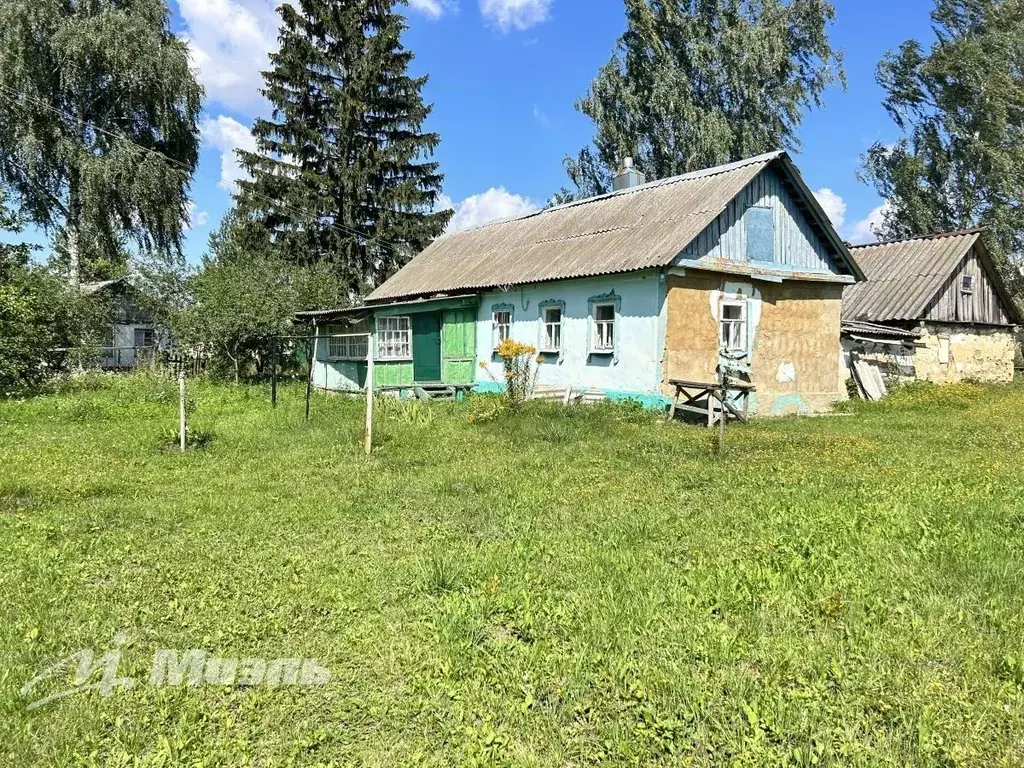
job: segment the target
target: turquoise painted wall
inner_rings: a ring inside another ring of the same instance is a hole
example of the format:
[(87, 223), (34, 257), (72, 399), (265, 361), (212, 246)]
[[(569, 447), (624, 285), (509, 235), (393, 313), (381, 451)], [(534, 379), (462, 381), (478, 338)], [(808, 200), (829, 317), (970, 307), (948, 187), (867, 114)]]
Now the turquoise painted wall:
[[(539, 347), (541, 330), (540, 309), (542, 303), (550, 301), (564, 302), (561, 355), (547, 355), (540, 369), (538, 385), (556, 388), (595, 389), (620, 396), (645, 394), (660, 398), (661, 365), (664, 346), (663, 286), (658, 271), (650, 271), (595, 278), (568, 280), (524, 286), (504, 292), (486, 292), (481, 297), (477, 327), (477, 359), (487, 364), (486, 371), (477, 366), (476, 381), (481, 389), (488, 390), (503, 386), (504, 366), (493, 354), (492, 310), (495, 305), (503, 305), (513, 311), (511, 335), (515, 340)], [(590, 347), (592, 327), (590, 298), (613, 294), (617, 306), (615, 331), (617, 339), (615, 354), (592, 354)]]
[(749, 232), (757, 238), (755, 222), (747, 222), (757, 214), (750, 214), (751, 207), (771, 210), (774, 226), (773, 261), (754, 261), (757, 265), (781, 269), (841, 274), (835, 256), (830, 245), (818, 236), (777, 173), (769, 169), (758, 175), (739, 196), (730, 203), (726, 210), (687, 247), (677, 261), (677, 266), (699, 266), (701, 261), (720, 259), (741, 262), (747, 261)]

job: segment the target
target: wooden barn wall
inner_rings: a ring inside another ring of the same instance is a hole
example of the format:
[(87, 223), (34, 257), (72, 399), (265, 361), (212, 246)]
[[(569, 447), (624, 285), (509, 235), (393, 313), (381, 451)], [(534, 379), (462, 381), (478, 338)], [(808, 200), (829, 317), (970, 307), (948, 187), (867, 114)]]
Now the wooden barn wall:
[(750, 207), (767, 207), (773, 211), (774, 227), (774, 264), (791, 267), (795, 270), (839, 273), (833, 252), (828, 244), (818, 235), (777, 172), (768, 169), (757, 176), (740, 195), (731, 202), (726, 210), (693, 241), (683, 253), (682, 260), (723, 259), (741, 262), (747, 260), (747, 228), (744, 221), (744, 215)]
[[(944, 286), (942, 291), (926, 312), (927, 320), (939, 322), (980, 323), (996, 325), (1010, 323), (1010, 319), (988, 273), (973, 247), (962, 265)], [(973, 292), (965, 295), (961, 289), (963, 276), (973, 276)]]

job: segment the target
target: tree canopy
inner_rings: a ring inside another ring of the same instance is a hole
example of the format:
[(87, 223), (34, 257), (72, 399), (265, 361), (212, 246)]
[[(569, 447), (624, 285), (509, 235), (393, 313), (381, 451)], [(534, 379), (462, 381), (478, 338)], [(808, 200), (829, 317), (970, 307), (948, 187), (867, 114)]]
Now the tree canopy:
[(266, 228), (276, 255), (298, 265), (328, 264), (352, 295), (383, 280), (442, 232), (452, 212), (435, 210), (443, 177), (429, 158), (440, 141), (438, 135), (421, 129), (432, 108), (423, 102), (421, 91), (427, 79), (407, 74), (413, 55), (401, 46), (406, 20), (392, 9), (393, 0), (301, 0), (281, 6), (280, 49), (271, 56), (272, 68), (264, 73), (265, 93), (273, 108), (271, 118), (254, 122), (257, 152), (240, 152), (242, 163), (252, 179), (240, 182), (239, 209)]
[(565, 162), (569, 177), (582, 197), (605, 193), (625, 156), (633, 156), (637, 166), (651, 181), (783, 148), (798, 147), (796, 133), (806, 109), (820, 104), (823, 91), (834, 82), (845, 82), (841, 53), (832, 47), (826, 30), (835, 17), (833, 6), (823, 0), (626, 0), (627, 29), (610, 60), (575, 107), (595, 123), (593, 144)]
[(884, 239), (923, 235), (978, 226), (988, 227), (987, 244), (1020, 297), (1024, 288), (1018, 269), (1006, 269), (1008, 261), (1024, 249), (1024, 108), (1024, 3), (1019, 0), (939, 0), (931, 17), (936, 38), (927, 52), (917, 40), (909, 40), (885, 57), (878, 67), (877, 80), (886, 92), (884, 106), (904, 136), (894, 143), (875, 143), (863, 158), (862, 176), (886, 201), (883, 220), (875, 234)]
[[(23, 243), (0, 242), (0, 396), (14, 392), (19, 392), (37, 385), (47, 373), (59, 368), (65, 361), (67, 354), (58, 350), (83, 346), (95, 340), (108, 314), (108, 307), (67, 290), (65, 283), (48, 269), (30, 261), (32, 247)], [(21, 218), (6, 206), (6, 193), (0, 188), (0, 233), (15, 234), (22, 230)]]
[(0, 102), (4, 103), (4, 118), (0, 123), (0, 181), (10, 186), (24, 218), (56, 236), (56, 247), (66, 255), (70, 281), (76, 288), (81, 278), (91, 278), (92, 263), (125, 258), (125, 238), (148, 251), (180, 251), (187, 214), (187, 192), (198, 158), (198, 118), (203, 93), (191, 70), (186, 43), (170, 33), (166, 0), (5, 0), (0, 5)]
[(325, 265), (301, 267), (284, 260), (270, 244), (260, 230), (236, 211), (226, 216), (212, 236), (200, 270), (187, 280), (188, 302), (174, 318), (174, 326), (182, 341), (188, 345), (202, 348), (215, 359), (225, 361), (236, 381), (254, 365), (259, 372), (273, 350), (276, 336), (289, 334), (296, 311), (313, 307), (338, 306), (341, 301), (337, 294), (338, 282)]

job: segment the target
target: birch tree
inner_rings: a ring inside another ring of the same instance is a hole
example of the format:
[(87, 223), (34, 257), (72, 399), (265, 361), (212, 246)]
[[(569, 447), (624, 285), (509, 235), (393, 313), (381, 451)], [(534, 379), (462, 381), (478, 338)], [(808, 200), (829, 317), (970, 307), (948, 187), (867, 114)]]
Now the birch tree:
[(69, 285), (76, 289), (95, 259), (124, 258), (124, 240), (152, 252), (180, 251), (187, 215), (188, 190), (198, 158), (199, 137), (197, 124), (203, 92), (190, 68), (186, 43), (170, 33), (166, 0), (4, 0), (0, 5), (0, 104), (4, 105), (0, 128), (0, 182), (9, 186), (22, 217), (54, 236), (55, 251), (66, 254)]

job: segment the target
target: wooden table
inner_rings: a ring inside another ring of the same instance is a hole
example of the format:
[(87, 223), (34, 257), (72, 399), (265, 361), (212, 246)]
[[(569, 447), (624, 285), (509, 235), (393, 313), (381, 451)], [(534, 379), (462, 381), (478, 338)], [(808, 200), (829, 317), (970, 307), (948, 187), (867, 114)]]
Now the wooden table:
[[(669, 380), (669, 384), (675, 388), (675, 394), (668, 418), (674, 418), (678, 409), (707, 416), (709, 427), (717, 423), (723, 416), (736, 418), (745, 424), (749, 419), (749, 396), (757, 389), (754, 385), (727, 377), (723, 382), (703, 382), (673, 379)], [(730, 394), (738, 396), (742, 404), (741, 408), (736, 408), (729, 400)], [(702, 407), (696, 404), (702, 399), (706, 399), (706, 406)], [(717, 410), (715, 404), (718, 400)], [(680, 402), (683, 397), (687, 398)]]

